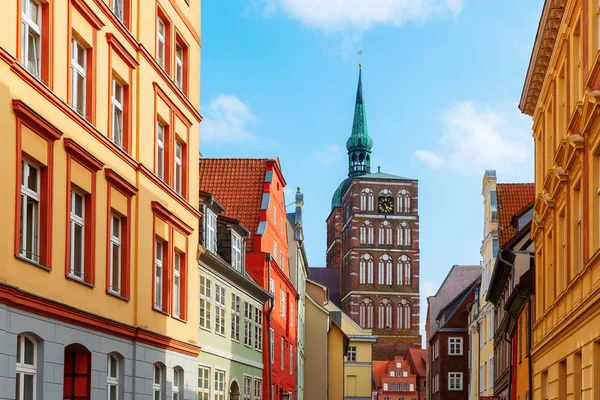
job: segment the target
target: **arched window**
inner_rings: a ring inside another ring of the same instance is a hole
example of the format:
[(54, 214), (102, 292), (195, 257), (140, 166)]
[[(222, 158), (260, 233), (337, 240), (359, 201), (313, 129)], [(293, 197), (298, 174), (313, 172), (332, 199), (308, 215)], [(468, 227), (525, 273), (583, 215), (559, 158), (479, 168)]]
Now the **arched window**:
[(391, 191), (387, 189), (384, 189), (380, 191), (379, 196), (383, 196), (385, 197), (392, 196), (392, 192)]
[(360, 258), (359, 269), (359, 280), (360, 284), (373, 284), (373, 257), (369, 254), (365, 254)]
[(397, 321), (398, 329), (411, 329), (411, 308), (409, 302), (405, 299), (401, 299), (398, 305), (398, 315)]
[(116, 353), (111, 353), (108, 355), (107, 366), (107, 382), (108, 400), (118, 400), (122, 398), (123, 394), (123, 385), (121, 379), (121, 369), (122, 357)]
[(411, 246), (412, 244), (411, 228), (410, 227), (406, 222), (402, 222), (398, 227), (398, 245), (401, 246)]
[(392, 285), (392, 259), (389, 255), (385, 254), (380, 257), (378, 267), (378, 284), (382, 285), (386, 284), (387, 285)]
[(379, 244), (382, 245), (393, 245), (393, 241), (392, 234), (393, 231), (391, 223), (388, 221), (384, 221), (380, 223), (379, 228)]
[(398, 194), (397, 208), (399, 213), (409, 213), (412, 211), (411, 208), (411, 199), (410, 194), (407, 190), (403, 189)]
[(37, 342), (32, 336), (25, 334), (19, 334), (17, 337), (17, 349), (16, 372), (16, 391), (18, 399), (34, 399), (36, 390), (37, 362)]
[(359, 320), (361, 327), (366, 328), (373, 328), (373, 302), (369, 299), (363, 299), (360, 305), (359, 310)]
[(91, 383), (91, 354), (87, 348), (80, 344), (70, 344), (65, 348), (64, 359), (63, 399), (90, 399)]
[(395, 377), (395, 371), (391, 370), (393, 371), (390, 371), (390, 377)]
[(183, 397), (183, 388), (184, 372), (181, 367), (175, 367), (173, 370), (173, 374), (172, 397), (173, 400), (181, 400)]
[(392, 306), (391, 302), (387, 299), (383, 299), (379, 304), (378, 317), (378, 327), (388, 329), (392, 328)]
[(398, 260), (397, 267), (397, 285), (411, 285), (411, 259), (406, 255), (401, 255)]
[(153, 378), (152, 382), (153, 400), (162, 400), (164, 395), (165, 389), (165, 370), (164, 366), (160, 363), (155, 363), (153, 366)]
[(360, 244), (368, 244), (372, 245), (374, 242), (374, 232), (373, 223), (368, 220), (363, 222), (360, 228)]
[(409, 387), (409, 391), (413, 392), (414, 390), (414, 384), (410, 384)]
[(361, 195), (361, 205), (360, 207), (361, 211), (374, 211), (374, 196), (373, 192), (370, 188), (366, 188), (362, 190)]

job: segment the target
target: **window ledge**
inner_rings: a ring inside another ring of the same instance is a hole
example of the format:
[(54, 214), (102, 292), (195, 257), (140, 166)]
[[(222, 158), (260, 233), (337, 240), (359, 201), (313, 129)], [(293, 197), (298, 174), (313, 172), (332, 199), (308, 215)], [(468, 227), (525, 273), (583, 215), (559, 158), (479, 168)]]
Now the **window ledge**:
[(90, 288), (95, 288), (95, 285), (80, 279), (69, 274), (66, 274), (66, 278), (73, 281), (81, 284)]
[(207, 332), (208, 332), (212, 333), (212, 329), (211, 328), (207, 328), (202, 326), (199, 326), (199, 328)]
[(152, 309), (156, 312), (163, 314), (164, 315), (169, 316), (171, 315), (166, 312), (153, 306)]
[(172, 315), (171, 316), (172, 318), (181, 322), (187, 324), (187, 321), (179, 317)]
[(19, 254), (15, 254), (15, 258), (32, 265), (44, 270), (51, 273), (52, 269), (34, 261), (22, 256)]
[(129, 303), (130, 299), (123, 296), (115, 292), (108, 290), (105, 292), (109, 295), (124, 301)]

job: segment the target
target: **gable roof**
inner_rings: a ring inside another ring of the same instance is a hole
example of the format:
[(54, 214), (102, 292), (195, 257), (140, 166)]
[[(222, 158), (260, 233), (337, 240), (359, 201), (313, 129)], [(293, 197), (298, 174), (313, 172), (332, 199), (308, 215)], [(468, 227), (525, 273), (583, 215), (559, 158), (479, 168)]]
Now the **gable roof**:
[(409, 353), (407, 358), (409, 358), (414, 368), (414, 372), (419, 376), (426, 376), (426, 349), (416, 348), (411, 348), (407, 351)]
[(259, 216), (263, 195), (266, 176), (268, 159), (218, 159), (202, 158), (199, 164), (199, 180), (200, 190), (210, 192), (226, 209), (223, 215), (239, 220), (251, 233), (248, 243), (248, 249), (252, 251), (254, 243), (254, 236), (257, 232), (259, 223)]
[(498, 183), (496, 186), (498, 214), (499, 247), (503, 247), (508, 240), (513, 237), (516, 232), (511, 223), (513, 215), (522, 210), (525, 206), (534, 201), (535, 195), (535, 187), (533, 183)]
[(379, 361), (373, 360), (372, 362), (372, 366), (373, 382), (375, 386), (379, 388), (382, 387), (381, 380), (382, 376), (387, 372), (389, 361)]
[(310, 276), (310, 280), (320, 284), (328, 288), (329, 300), (337, 306), (337, 307), (341, 308), (340, 274), (340, 270), (336, 268), (320, 268), (310, 267), (309, 270)]

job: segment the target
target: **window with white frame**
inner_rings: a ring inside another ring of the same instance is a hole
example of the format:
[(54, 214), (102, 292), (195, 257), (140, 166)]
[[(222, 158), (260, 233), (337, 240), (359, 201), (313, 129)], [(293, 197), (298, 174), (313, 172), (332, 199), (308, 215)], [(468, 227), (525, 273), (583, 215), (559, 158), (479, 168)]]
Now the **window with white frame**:
[(269, 284), (269, 293), (275, 296), (275, 281), (272, 279), (270, 279)]
[(402, 363), (401, 362), (397, 362), (396, 365), (397, 368), (402, 368)]
[(114, 354), (108, 354), (107, 377), (107, 388), (108, 400), (119, 400), (119, 391), (120, 387), (119, 376), (119, 358)]
[(198, 400), (210, 400), (210, 368), (202, 366), (198, 366)]
[(184, 60), (183, 59), (184, 55), (183, 48), (178, 42), (175, 48), (175, 82), (178, 88), (183, 90), (183, 79), (184, 69), (183, 64)]
[(282, 318), (285, 318), (286, 316), (287, 302), (286, 296), (286, 292), (282, 289), (280, 289), (280, 295), (281, 293), (280, 300), (280, 314)]
[(183, 371), (179, 367), (173, 368), (173, 375), (172, 396), (172, 400), (181, 400), (183, 397), (183, 383), (184, 375)]
[(109, 280), (110, 284), (109, 291), (117, 294), (121, 294), (121, 243), (122, 221), (121, 217), (113, 212), (111, 216), (110, 251), (110, 261)]
[(356, 346), (350, 346), (348, 347), (347, 360), (350, 361), (356, 361)]
[(262, 351), (262, 327), (263, 313), (261, 308), (257, 307), (254, 310), (254, 316), (255, 320), (254, 327), (254, 346), (257, 351)]
[(81, 115), (85, 117), (86, 113), (86, 90), (87, 78), (86, 74), (87, 70), (87, 48), (77, 40), (73, 38), (71, 46), (71, 73), (72, 77), (71, 86), (71, 106)]
[(274, 331), (271, 327), (269, 330), (269, 350), (270, 360), (271, 364), (274, 364)]
[(225, 336), (225, 302), (226, 302), (225, 298), (226, 292), (224, 287), (218, 284), (215, 284), (215, 333)]
[(23, 334), (18, 334), (17, 339), (16, 375), (16, 393), (18, 399), (36, 399), (37, 362), (37, 341), (29, 335)]
[(373, 302), (369, 299), (363, 299), (360, 305), (359, 310), (359, 319), (361, 327), (366, 328), (373, 328)]
[(112, 0), (112, 10), (115, 15), (119, 20), (119, 21), (124, 22), (124, 0)]
[(241, 236), (233, 232), (232, 233), (232, 267), (240, 272), (242, 271), (243, 261), (243, 241)]
[(403, 371), (402, 375), (404, 376), (402, 377), (408, 377), (408, 371)]
[(293, 298), (290, 298), (289, 309), (289, 316), (290, 326), (294, 326), (294, 308)]
[(231, 298), (231, 339), (239, 342), (240, 338), (240, 297), (234, 293), (232, 293)]
[(84, 260), (85, 250), (84, 246), (85, 242), (85, 195), (72, 189), (71, 193), (70, 216), (70, 268), (69, 275), (77, 279), (84, 280)]
[(411, 310), (409, 302), (405, 299), (401, 299), (398, 305), (398, 310), (397, 308), (398, 313), (397, 318), (398, 329), (411, 329)]
[(373, 284), (373, 257), (369, 254), (365, 254), (361, 256), (359, 267), (359, 280), (360, 284)]
[(277, 244), (274, 240), (273, 245), (273, 253), (272, 255), (274, 260), (277, 261), (277, 256), (278, 252), (277, 248)]
[(293, 374), (293, 346), (291, 343), (289, 346), (290, 364), (290, 374)]
[(173, 313), (176, 318), (180, 318), (181, 314), (181, 258), (181, 253), (175, 252), (174, 256), (173, 279)]
[(157, 121), (156, 151), (156, 174), (160, 179), (165, 180), (165, 128), (163, 124)]
[(276, 226), (277, 223), (277, 209), (274, 205), (273, 210), (273, 221)]
[(284, 261), (284, 254), (281, 250), (280, 253), (280, 260), (279, 264), (281, 269), (283, 270), (285, 268)]
[(458, 356), (462, 356), (463, 354), (463, 339), (461, 338), (456, 338), (450, 337), (452, 338), (448, 338), (448, 353), (449, 355)]
[(415, 390), (414, 384), (410, 383), (412, 384), (409, 384), (409, 391), (412, 392)]
[(283, 337), (281, 337), (281, 349), (280, 360), (280, 364), (281, 370), (284, 370), (285, 356), (285, 341)]
[(214, 400), (225, 400), (225, 371), (215, 369), (214, 378)]
[(373, 192), (370, 188), (366, 188), (362, 190), (361, 194), (361, 198), (360, 207), (361, 211), (373, 211), (374, 209), (374, 196)]
[(40, 224), (40, 190), (41, 178), (40, 169), (35, 165), (24, 159), (22, 162), (21, 189), (21, 205), (20, 228), (20, 255), (23, 257), (35, 262), (40, 262), (39, 242)]
[(166, 26), (162, 18), (158, 16), (157, 21), (157, 36), (156, 49), (157, 53), (156, 55), (156, 59), (160, 66), (164, 69), (165, 67), (166, 40)]
[(362, 223), (359, 230), (359, 234), (360, 244), (365, 244), (372, 245), (374, 242), (374, 231), (373, 224), (372, 222), (367, 220)]
[(405, 213), (410, 213), (411, 211), (411, 199), (410, 194), (407, 190), (403, 189), (398, 194), (398, 212)]
[(200, 276), (200, 302), (199, 323), (200, 327), (206, 329), (211, 330), (211, 280), (203, 276)]
[(253, 391), (252, 382), (252, 377), (244, 375), (243, 380), (244, 378), (243, 387), (243, 399), (246, 400), (252, 400), (252, 389)]
[(412, 244), (412, 232), (410, 226), (405, 222), (403, 222), (399, 224), (398, 229), (398, 245), (401, 246), (411, 246)]
[(112, 120), (112, 142), (119, 147), (123, 148), (123, 94), (124, 90), (122, 85), (117, 78), (113, 77), (112, 80), (111, 108), (112, 114), (111, 116)]
[(162, 394), (164, 382), (163, 375), (163, 368), (158, 364), (154, 364), (153, 369), (153, 383), (152, 387), (153, 393), (153, 400), (162, 400)]
[(254, 324), (253, 313), (254, 307), (246, 300), (244, 310), (245, 308), (244, 315), (244, 344), (251, 347), (252, 345), (252, 339)]
[(252, 400), (262, 400), (262, 380), (258, 378), (255, 377), (254, 380), (254, 399)]
[(380, 223), (379, 228), (379, 244), (382, 245), (392, 245), (393, 243), (393, 231), (391, 223), (388, 221), (384, 221)]
[(463, 373), (461, 372), (449, 372), (448, 375), (448, 390), (451, 391), (461, 391), (463, 388)]
[(41, 4), (36, 0), (23, 0), (22, 5), (22, 49), (21, 47), (23, 63), (27, 70), (33, 75), (38, 78), (40, 77), (41, 67), (41, 60), (42, 13)]
[(403, 254), (399, 257), (397, 265), (397, 285), (411, 285), (411, 260), (409, 256)]
[(154, 308), (162, 310), (163, 306), (163, 278), (164, 244), (161, 240), (156, 240), (155, 245), (155, 269), (154, 274), (155, 278), (154, 283), (154, 287), (155, 291), (154, 296)]
[(387, 299), (383, 299), (379, 304), (378, 317), (378, 327), (387, 329), (392, 328), (392, 306), (391, 302)]
[(392, 258), (388, 254), (384, 254), (379, 258), (378, 269), (378, 284), (383, 285), (392, 285)]
[(183, 152), (183, 145), (179, 141), (175, 141), (175, 147), (174, 168), (175, 178), (174, 185), (174, 189), (177, 193), (181, 195), (183, 190), (183, 168), (182, 164)]
[(395, 377), (395, 371), (391, 370), (393, 371), (390, 371), (390, 377)]
[(216, 252), (217, 250), (217, 238), (216, 234), (217, 226), (216, 228), (217, 223), (217, 219), (215, 214), (212, 211), (208, 210), (206, 212), (206, 243), (205, 243), (207, 251)]

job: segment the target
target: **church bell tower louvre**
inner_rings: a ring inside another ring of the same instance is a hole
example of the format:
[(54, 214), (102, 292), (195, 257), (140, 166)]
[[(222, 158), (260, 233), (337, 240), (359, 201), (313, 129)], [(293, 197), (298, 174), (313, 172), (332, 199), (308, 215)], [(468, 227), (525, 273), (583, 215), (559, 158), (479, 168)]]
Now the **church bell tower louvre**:
[(409, 348), (421, 346), (420, 327), (418, 182), (417, 180), (378, 171), (371, 172), (371, 152), (374, 142), (368, 132), (362, 81), (362, 66), (360, 66), (352, 129), (351, 134), (346, 143), (348, 154), (348, 177), (342, 181), (333, 195), (331, 211), (327, 220), (327, 244), (326, 267), (340, 270), (340, 301), (343, 311), (362, 327), (373, 329), (373, 335), (379, 339), (373, 349), (373, 360), (392, 360), (395, 355), (402, 354)]

